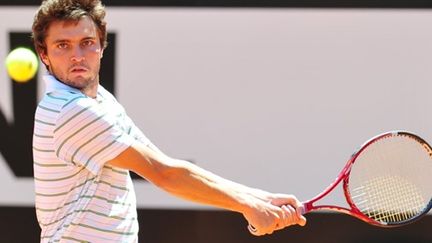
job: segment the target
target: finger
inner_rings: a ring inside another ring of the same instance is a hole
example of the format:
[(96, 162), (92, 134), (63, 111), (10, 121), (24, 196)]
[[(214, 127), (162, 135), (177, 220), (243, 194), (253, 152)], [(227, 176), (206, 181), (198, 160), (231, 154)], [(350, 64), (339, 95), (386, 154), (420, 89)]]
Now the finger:
[(269, 214), (273, 216), (271, 216), (271, 220), (267, 223), (269, 223), (265, 229), (261, 229), (266, 233), (263, 234), (272, 234), (273, 232), (282, 228), (284, 228), (284, 217), (286, 216), (284, 212), (280, 207), (272, 205), (269, 206), (275, 210)]
[(296, 210), (290, 205), (285, 205), (287, 206), (283, 206), (287, 209), (289, 216), (289, 221), (287, 222), (287, 226), (289, 226), (295, 224), (297, 220)]
[(295, 198), (293, 201), (293, 204), (292, 204), (296, 209), (299, 208), (303, 208), (303, 203), (299, 201), (299, 200)]
[(304, 211), (303, 206), (304, 208), (303, 204), (302, 206), (296, 208), (296, 212), (298, 219), (297, 224), (299, 224), (301, 226), (305, 226), (307, 222), (306, 218), (305, 217), (302, 213)]
[(298, 208), (294, 209), (292, 206), (288, 205), (285, 205), (281, 207), (286, 213), (288, 215), (286, 218), (285, 225), (288, 226), (296, 224), (303, 226), (306, 224), (306, 219), (301, 213), (302, 208)]
[(277, 207), (277, 210), (275, 214), (274, 215), (272, 227), (272, 231), (280, 230), (280, 229), (284, 228), (287, 220), (288, 215), (287, 214), (283, 208), (279, 207)]
[(289, 204), (290, 205), (296, 205), (298, 200), (293, 196), (291, 195), (280, 194), (276, 194), (275, 197), (271, 201), (272, 204), (276, 206), (280, 206)]
[(290, 220), (290, 213), (288, 208), (286, 207), (288, 206), (283, 205), (282, 207), (281, 205), (281, 210), (280, 223), (277, 223), (275, 227), (277, 231), (278, 230), (285, 228), (289, 224)]
[(298, 224), (301, 226), (305, 226), (307, 222), (307, 219), (303, 216), (301, 216), (300, 222)]
[(293, 209), (294, 207), (294, 213), (297, 219), (296, 220), (297, 224), (304, 225), (306, 224), (306, 219), (303, 215), (304, 207), (303, 203), (299, 201), (296, 197), (292, 196), (293, 197), (289, 199), (286, 199), (286, 202), (290, 202), (284, 205), (291, 206)]
[(295, 211), (291, 206), (287, 205), (283, 205), (282, 207), (281, 205), (282, 213), (283, 213), (281, 217), (279, 225), (275, 228), (278, 230), (282, 229), (293, 224), (293, 214), (295, 214)]
[(301, 207), (304, 205), (293, 195), (279, 194), (275, 194), (275, 198), (271, 201), (272, 204), (276, 206), (289, 205), (293, 206), (295, 208)]

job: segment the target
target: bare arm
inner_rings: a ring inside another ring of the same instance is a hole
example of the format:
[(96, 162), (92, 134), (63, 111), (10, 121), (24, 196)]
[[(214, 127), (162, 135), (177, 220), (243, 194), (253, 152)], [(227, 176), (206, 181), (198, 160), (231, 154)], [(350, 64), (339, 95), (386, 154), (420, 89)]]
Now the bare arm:
[[(297, 223), (303, 225), (305, 222), (298, 212), (293, 212), (293, 208), (297, 208), (300, 204), (296, 198), (290, 195), (276, 194), (269, 193), (261, 190), (251, 188), (225, 179), (186, 161), (174, 159), (167, 156), (161, 152), (150, 148), (139, 143), (135, 143), (114, 159), (108, 162), (111, 165), (133, 171), (169, 193), (188, 200), (214, 206), (241, 213), (257, 230), (256, 234), (259, 235), (272, 233), (275, 230)], [(290, 206), (279, 207), (283, 205), (292, 205)]]

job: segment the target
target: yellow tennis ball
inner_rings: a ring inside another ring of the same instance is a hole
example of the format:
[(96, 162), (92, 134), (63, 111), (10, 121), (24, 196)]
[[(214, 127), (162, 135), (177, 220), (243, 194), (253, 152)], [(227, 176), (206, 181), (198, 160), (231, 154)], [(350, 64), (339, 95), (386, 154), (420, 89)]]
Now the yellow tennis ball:
[(34, 77), (38, 69), (38, 59), (32, 50), (22, 47), (18, 47), (9, 53), (6, 59), (6, 66), (9, 76), (14, 80), (18, 82), (26, 82)]

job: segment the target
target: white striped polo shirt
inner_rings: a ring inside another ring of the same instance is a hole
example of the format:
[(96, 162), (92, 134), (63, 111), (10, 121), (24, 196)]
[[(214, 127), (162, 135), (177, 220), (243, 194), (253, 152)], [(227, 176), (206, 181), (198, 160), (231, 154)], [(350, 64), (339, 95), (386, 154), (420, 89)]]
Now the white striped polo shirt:
[(114, 158), (127, 148), (136, 140), (148, 145), (150, 142), (134, 124), (114, 97), (100, 85), (95, 99), (88, 97), (78, 90), (60, 82), (50, 75), (45, 75), (44, 79), (46, 83), (46, 92), (36, 109), (33, 141), (34, 175), (36, 199), (36, 211), (39, 224), (41, 228), (41, 242), (137, 242), (138, 228), (135, 194), (131, 178), (128, 171), (110, 166), (104, 163), (109, 160)]

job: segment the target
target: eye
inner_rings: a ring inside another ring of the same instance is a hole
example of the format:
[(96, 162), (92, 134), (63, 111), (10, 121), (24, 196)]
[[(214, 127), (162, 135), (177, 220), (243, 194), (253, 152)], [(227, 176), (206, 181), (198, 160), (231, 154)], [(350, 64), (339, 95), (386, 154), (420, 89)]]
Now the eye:
[(85, 40), (82, 42), (82, 46), (89, 46), (93, 45), (94, 41), (92, 40)]
[(58, 43), (57, 46), (57, 48), (62, 49), (67, 49), (68, 48), (68, 44), (66, 43)]

